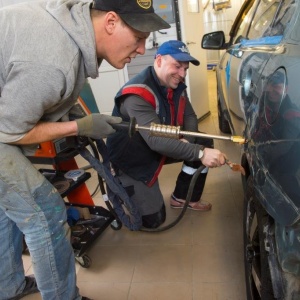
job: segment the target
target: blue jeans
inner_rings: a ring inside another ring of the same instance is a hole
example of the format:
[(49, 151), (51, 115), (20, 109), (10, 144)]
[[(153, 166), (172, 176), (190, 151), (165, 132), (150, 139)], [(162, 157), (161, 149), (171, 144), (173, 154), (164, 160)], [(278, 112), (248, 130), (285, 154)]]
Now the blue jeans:
[(68, 237), (68, 226), (64, 201), (56, 190), (36, 169), (24, 155), (19, 147), (0, 143), (0, 300), (9, 299), (22, 292), (25, 285), (22, 258), (22, 238), (24, 234), (31, 257), (34, 272), (39, 289), (44, 300), (77, 300), (81, 299), (76, 283), (75, 260), (73, 250)]

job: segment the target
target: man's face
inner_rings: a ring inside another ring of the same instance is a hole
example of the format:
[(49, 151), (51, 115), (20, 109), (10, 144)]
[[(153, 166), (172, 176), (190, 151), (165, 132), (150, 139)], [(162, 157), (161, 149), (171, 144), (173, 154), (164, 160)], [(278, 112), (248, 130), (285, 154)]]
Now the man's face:
[(168, 88), (176, 89), (178, 87), (179, 83), (183, 81), (186, 76), (188, 68), (189, 68), (189, 62), (180, 62), (174, 59), (172, 56), (168, 55), (163, 55), (165, 56), (158, 56), (156, 59), (157, 67), (156, 71), (159, 79), (162, 85)]
[(268, 97), (268, 101), (279, 104), (284, 94), (285, 90), (285, 85), (282, 83), (278, 83), (276, 84), (268, 84), (266, 88), (266, 92)]
[(119, 17), (114, 14), (110, 14), (112, 15), (111, 19), (108, 18), (106, 30), (108, 39), (104, 40), (99, 38), (98, 42), (96, 38), (97, 57), (104, 59), (110, 63), (114, 67), (118, 69), (124, 68), (125, 64), (131, 62), (131, 59), (135, 58), (138, 54), (143, 55), (145, 52), (145, 43), (150, 33), (140, 32), (126, 25)]

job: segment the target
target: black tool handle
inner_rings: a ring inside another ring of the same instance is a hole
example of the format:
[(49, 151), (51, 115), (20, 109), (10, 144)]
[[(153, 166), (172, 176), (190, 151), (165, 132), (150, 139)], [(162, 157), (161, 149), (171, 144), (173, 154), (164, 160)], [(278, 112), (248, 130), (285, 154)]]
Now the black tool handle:
[(130, 124), (129, 122), (122, 121), (121, 123), (111, 124), (111, 125), (115, 130), (119, 131), (122, 130), (120, 131), (125, 131), (129, 130)]
[(128, 131), (129, 136), (131, 137), (135, 134), (136, 130), (136, 119), (133, 117), (134, 118), (130, 118), (130, 122), (127, 122), (123, 121), (120, 123), (115, 124), (111, 124), (111, 125), (115, 130), (120, 131), (118, 130)]

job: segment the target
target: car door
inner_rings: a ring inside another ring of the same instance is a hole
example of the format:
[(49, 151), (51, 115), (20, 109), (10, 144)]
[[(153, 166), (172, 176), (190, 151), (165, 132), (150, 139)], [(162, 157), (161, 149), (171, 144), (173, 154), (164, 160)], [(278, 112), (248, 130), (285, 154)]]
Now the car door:
[(300, 23), (297, 17), (298, 5), (295, 0), (288, 0), (281, 3), (273, 23), (268, 29), (266, 37), (278, 42), (252, 53), (249, 57), (256, 61), (258, 56), (262, 61), (266, 55), (268, 59), (262, 68), (252, 68), (253, 63), (248, 61), (248, 69), (245, 67), (245, 72), (253, 72), (252, 77), (258, 78), (255, 88), (249, 90), (250, 97), (245, 102), (245, 114), (247, 121), (246, 137), (250, 140), (247, 150), (248, 158), (252, 163), (252, 172), (256, 190), (263, 205), (270, 215), (281, 224), (290, 225), (299, 220), (300, 196), (300, 183), (299, 179), (300, 169), (300, 98), (299, 94), (300, 58), (299, 46), (300, 38), (297, 32)]
[[(254, 2), (251, 8), (246, 15), (242, 15), (243, 19), (238, 28), (231, 29), (236, 34), (232, 37), (234, 42), (227, 50), (220, 63), (222, 90), (226, 92), (224, 96), (230, 117), (233, 129), (235, 135), (243, 135), (246, 120), (244, 104), (256, 87), (259, 80), (259, 76), (270, 55), (270, 51), (260, 52), (258, 49), (278, 43), (277, 39), (265, 37), (265, 34), (275, 15), (280, 1), (278, 0), (259, 0)], [(249, 64), (249, 60), (251, 63), (251, 68), (245, 69)], [(258, 54), (253, 56), (253, 52)], [(239, 23), (235, 22), (234, 25)]]

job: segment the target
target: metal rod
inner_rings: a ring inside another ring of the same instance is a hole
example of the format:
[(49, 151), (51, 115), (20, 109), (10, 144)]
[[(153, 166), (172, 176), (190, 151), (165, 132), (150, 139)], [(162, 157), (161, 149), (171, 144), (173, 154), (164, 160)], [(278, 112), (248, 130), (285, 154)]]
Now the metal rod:
[(244, 137), (238, 136), (227, 136), (215, 135), (197, 132), (185, 131), (181, 131), (179, 126), (164, 125), (160, 124), (151, 123), (150, 127), (135, 125), (135, 129), (138, 130), (145, 130), (150, 131), (150, 134), (154, 136), (163, 137), (173, 138), (178, 139), (182, 136), (195, 136), (199, 137), (216, 139), (223, 140), (228, 140), (233, 142), (242, 144), (246, 142)]
[(231, 140), (231, 137), (229, 136), (224, 136), (208, 134), (196, 132), (184, 131), (180, 131), (180, 134), (188, 136), (194, 136), (208, 138), (224, 140)]

